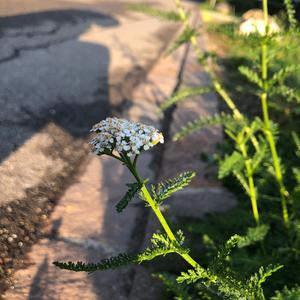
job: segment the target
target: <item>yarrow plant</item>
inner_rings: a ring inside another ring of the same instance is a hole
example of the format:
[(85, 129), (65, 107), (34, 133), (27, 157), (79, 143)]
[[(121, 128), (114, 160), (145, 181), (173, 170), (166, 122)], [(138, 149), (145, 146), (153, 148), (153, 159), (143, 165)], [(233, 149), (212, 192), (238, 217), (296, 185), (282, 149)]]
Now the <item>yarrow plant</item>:
[[(179, 140), (207, 126), (222, 125), (227, 138), (214, 157), (219, 166), (218, 179), (229, 178), (231, 188), (236, 191), (241, 187), (238, 194), (242, 200), (234, 211), (223, 216), (214, 215), (198, 222), (187, 220), (180, 225), (192, 232), (203, 235), (203, 242), (207, 244), (203, 254), (209, 262), (218, 244), (223, 243), (232, 232), (247, 232), (243, 243), (239, 243), (238, 248), (244, 248), (233, 254), (229, 268), (236, 268), (240, 274), (248, 274), (261, 265), (272, 262), (279, 262), (285, 265), (285, 269), (273, 279), (271, 288), (267, 290), (268, 296), (275, 294), (273, 290), (294, 287), (292, 290), (283, 290), (282, 295), (288, 295), (285, 299), (299, 299), (299, 275), (297, 271), (300, 267), (300, 232), (299, 219), (300, 179), (299, 150), (300, 146), (299, 129), (300, 96), (299, 89), (299, 28), (292, 0), (282, 0), (282, 7), (285, 7), (285, 19), (276, 26), (275, 21), (269, 14), (268, 0), (262, 0), (258, 20), (254, 20), (249, 11), (250, 22), (244, 23), (244, 33), (235, 23), (228, 26), (222, 24), (214, 27), (215, 32), (227, 35), (231, 40), (228, 44), (244, 45), (246, 55), (237, 56), (229, 62), (244, 63), (238, 67), (239, 82), (231, 82), (232, 91), (228, 92), (223, 77), (220, 81), (217, 54), (204, 50), (197, 36), (205, 29), (203, 23), (196, 27), (191, 11), (187, 11), (181, 0), (174, 0), (178, 17), (169, 18), (170, 12), (149, 11), (147, 5), (136, 5), (131, 8), (137, 11), (168, 20), (182, 22), (183, 31), (169, 48), (168, 54), (185, 44), (189, 44), (194, 51), (197, 59), (210, 78), (209, 85), (184, 88), (179, 89), (160, 106), (163, 111), (191, 97), (215, 91), (226, 107), (226, 111), (205, 118), (200, 117), (188, 122), (172, 139)], [(260, 111), (254, 118), (239, 109), (232, 96), (236, 93), (242, 98), (248, 99), (247, 108), (257, 107)], [(178, 296), (177, 290), (172, 287), (172, 279), (161, 276), (166, 285)], [(253, 220), (249, 220), (248, 207), (244, 194), (248, 197), (251, 205)], [(216, 299), (211, 295), (205, 294), (204, 299)], [(199, 291), (199, 285), (195, 284), (193, 292)], [(294, 46), (298, 55), (292, 55)], [(244, 77), (244, 84), (238, 84)], [(272, 300), (282, 298), (274, 296)], [(231, 295), (228, 299), (236, 299)], [(221, 269), (226, 268), (221, 263)]]
[(184, 259), (191, 268), (181, 274), (177, 279), (178, 284), (191, 284), (199, 281), (205, 288), (219, 296), (225, 295), (231, 299), (264, 299), (262, 284), (269, 275), (283, 267), (278, 265), (260, 269), (258, 273), (242, 281), (233, 271), (226, 268), (225, 261), (234, 247), (240, 243), (244, 243), (244, 238), (237, 235), (232, 236), (219, 251), (206, 269), (190, 255), (190, 250), (184, 243), (185, 238), (182, 231), (173, 232), (160, 208), (161, 204), (175, 192), (187, 186), (194, 176), (195, 172), (184, 172), (177, 177), (151, 186), (151, 193), (146, 186), (147, 181), (140, 177), (137, 167), (137, 160), (141, 153), (164, 141), (163, 135), (158, 130), (151, 126), (116, 118), (107, 118), (94, 126), (91, 131), (95, 133), (95, 137), (91, 140), (92, 151), (99, 156), (107, 155), (122, 162), (129, 170), (135, 179), (134, 183), (128, 184), (129, 190), (116, 206), (118, 212), (123, 211), (135, 195), (139, 194), (141, 200), (145, 202), (146, 206), (152, 209), (160, 223), (165, 233), (154, 233), (151, 240), (151, 245), (142, 252), (134, 254), (122, 253), (110, 258), (106, 258), (97, 263), (69, 262), (53, 262), (56, 266), (62, 269), (79, 272), (89, 272), (102, 271), (126, 265), (132, 263), (139, 264), (145, 261), (151, 260), (158, 256), (164, 256), (170, 253), (175, 253)]
[(115, 150), (121, 156), (119, 157), (126, 156), (131, 157), (135, 155), (139, 155), (142, 151), (146, 151), (158, 143), (164, 143), (164, 139), (162, 134), (158, 132), (158, 130), (153, 127), (138, 123), (131, 122), (123, 119), (113, 118), (108, 118), (94, 125), (91, 131), (97, 133), (97, 135), (90, 143), (93, 147), (93, 152), (98, 155), (105, 154), (112, 154)]

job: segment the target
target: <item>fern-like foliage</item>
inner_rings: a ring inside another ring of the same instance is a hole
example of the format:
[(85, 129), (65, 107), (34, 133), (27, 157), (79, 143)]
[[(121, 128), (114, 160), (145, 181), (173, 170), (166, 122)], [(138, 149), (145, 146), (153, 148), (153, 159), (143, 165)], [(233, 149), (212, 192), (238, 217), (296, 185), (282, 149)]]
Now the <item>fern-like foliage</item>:
[(186, 26), (184, 30), (170, 46), (166, 51), (166, 55), (168, 55), (175, 51), (177, 49), (184, 44), (189, 43), (192, 37), (196, 37), (198, 35), (196, 29), (193, 28), (189, 26)]
[(139, 183), (135, 182), (133, 183), (128, 184), (126, 185), (130, 188), (128, 190), (122, 199), (117, 203), (116, 208), (117, 212), (121, 212), (127, 207), (129, 203), (134, 197), (140, 189), (141, 187), (141, 185)]
[(257, 73), (249, 68), (250, 67), (244, 66), (240, 66), (239, 68), (239, 72), (243, 75), (251, 82), (255, 84), (262, 89), (263, 83), (258, 73)]
[(270, 88), (269, 92), (270, 96), (276, 95), (281, 96), (288, 102), (293, 102), (300, 103), (300, 95), (299, 91), (294, 88), (292, 88), (283, 84), (282, 85), (270, 87)]
[(177, 103), (182, 101), (189, 97), (204, 94), (212, 91), (212, 87), (189, 87), (180, 90), (172, 95), (172, 96), (162, 103), (160, 107), (163, 111), (167, 109), (173, 105), (177, 104)]
[(216, 114), (212, 116), (206, 117), (202, 117), (189, 122), (183, 127), (182, 126), (181, 130), (174, 135), (173, 140), (176, 141), (182, 139), (191, 134), (202, 129), (203, 128), (209, 126), (217, 125), (230, 126), (234, 126), (234, 127), (238, 125), (238, 122), (234, 119), (232, 115), (223, 113), (219, 113), (221, 114)]
[(137, 261), (137, 255), (121, 254), (117, 255), (117, 256), (106, 259), (101, 260), (99, 263), (89, 263), (77, 262), (75, 263), (70, 261), (65, 263), (66, 262), (53, 262), (54, 265), (61, 269), (63, 269), (78, 272), (86, 272), (91, 273), (97, 271), (102, 271), (110, 269), (114, 269), (123, 266), (127, 265), (131, 263), (136, 263)]
[(195, 172), (188, 171), (182, 173), (178, 176), (172, 179), (170, 179), (164, 182), (162, 182), (156, 185), (152, 185), (151, 189), (153, 198), (157, 205), (159, 205), (165, 200), (171, 196), (174, 192), (181, 190), (189, 184), (192, 179), (196, 174)]
[(269, 226), (264, 224), (252, 228), (248, 228), (247, 232), (245, 236), (241, 236), (237, 244), (239, 248), (241, 248), (249, 246), (254, 244), (260, 241), (264, 240), (264, 239), (267, 234), (269, 230)]
[(300, 158), (300, 138), (298, 134), (294, 131), (293, 133), (292, 131), (292, 137), (296, 146), (296, 151), (295, 153), (298, 158)]
[(148, 261), (153, 259), (158, 256), (164, 256), (167, 254), (172, 253), (185, 254), (189, 252), (189, 250), (188, 249), (183, 247), (184, 237), (182, 233), (182, 231), (178, 231), (176, 235), (177, 238), (176, 241), (172, 241), (164, 234), (156, 234), (158, 233), (153, 234), (152, 238), (151, 239), (151, 246), (147, 248), (136, 256), (136, 262), (140, 264), (144, 261)]
[(175, 294), (175, 300), (192, 300), (193, 298), (189, 295), (187, 290), (187, 286), (182, 284), (180, 285), (177, 283), (176, 278), (175, 276), (167, 273), (158, 273), (160, 274), (155, 274), (155, 277), (161, 280), (163, 283), (166, 289), (172, 293)]
[(157, 18), (164, 21), (170, 21), (177, 22), (181, 21), (181, 19), (179, 15), (176, 11), (168, 11), (155, 8), (150, 5), (139, 3), (141, 4), (132, 4), (128, 5), (129, 10), (142, 13), (149, 16)]
[(244, 189), (247, 194), (249, 195), (250, 193), (249, 187), (247, 183), (247, 179), (243, 173), (242, 171), (239, 171), (235, 169), (234, 168), (233, 173), (234, 176)]
[(289, 289), (286, 287), (281, 291), (276, 291), (275, 297), (274, 295), (271, 299), (272, 300), (296, 300), (300, 299), (300, 287), (296, 286), (296, 287)]
[(238, 300), (242, 299), (261, 300), (265, 299), (263, 294), (262, 285), (272, 274), (283, 267), (280, 265), (273, 266), (271, 265), (265, 268), (261, 267), (258, 272), (253, 275), (247, 280), (243, 280), (231, 270), (226, 267), (226, 260), (234, 247), (238, 245), (242, 239), (239, 235), (233, 235), (220, 250), (207, 269), (205, 269), (199, 266), (186, 272), (182, 272), (180, 276), (177, 278), (177, 282), (191, 284), (199, 281), (205, 287), (215, 291), (220, 297), (225, 296), (226, 299)]
[(272, 76), (268, 82), (270, 86), (271, 86), (278, 82), (283, 80), (290, 75), (296, 73), (294, 72), (298, 72), (300, 69), (300, 65), (298, 64), (292, 64), (294, 65), (287, 66), (282, 68)]
[(232, 249), (236, 246), (238, 242), (240, 237), (238, 235), (234, 235), (228, 240), (223, 248), (222, 247), (213, 261), (207, 269), (197, 267), (193, 270), (189, 270), (186, 272), (181, 273), (181, 275), (176, 279), (180, 283), (184, 282), (188, 284), (194, 283), (200, 281), (204, 287), (216, 290), (216, 293), (220, 296), (224, 295), (230, 299), (246, 299), (249, 294), (248, 288), (241, 280), (237, 279), (231, 271), (226, 269), (224, 262), (230, 253)]
[(284, 2), (286, 9), (287, 14), (290, 27), (291, 30), (295, 29), (297, 25), (297, 21), (295, 16), (296, 14), (296, 12), (293, 5), (292, 0), (284, 0)]
[(227, 240), (224, 246), (219, 250), (215, 259), (214, 259), (210, 265), (210, 268), (216, 270), (224, 268), (223, 263), (230, 254), (233, 249), (234, 248), (235, 248), (241, 239), (242, 238), (238, 235), (233, 235), (233, 236), (228, 239), (230, 240)]
[(209, 285), (216, 282), (217, 280), (217, 276), (215, 276), (209, 272), (205, 269), (199, 266), (196, 266), (195, 269), (190, 269), (186, 271), (188, 272), (181, 272), (180, 276), (178, 277), (177, 278), (177, 282), (181, 284), (183, 283), (190, 284), (197, 282), (198, 280), (202, 280), (205, 281), (205, 284)]
[(284, 267), (281, 265), (270, 265), (265, 268), (264, 267), (260, 267), (258, 272), (251, 276), (247, 283), (251, 292), (250, 295), (251, 295), (253, 299), (265, 299), (263, 296), (262, 285), (272, 274)]
[(254, 172), (259, 169), (262, 163), (267, 156), (269, 152), (269, 149), (267, 143), (264, 141), (260, 142), (259, 151), (256, 151), (252, 159), (252, 168), (253, 172)]
[(174, 241), (170, 240), (167, 235), (154, 233), (151, 239), (151, 246), (146, 248), (144, 251), (137, 254), (123, 254), (123, 253), (113, 257), (101, 260), (99, 263), (67, 262), (54, 262), (53, 264), (61, 269), (64, 269), (77, 272), (86, 272), (91, 273), (97, 271), (102, 271), (110, 269), (113, 269), (130, 264), (139, 264), (144, 261), (148, 261), (153, 259), (158, 256), (163, 256), (170, 253), (187, 254), (189, 250), (183, 247), (184, 239), (183, 233), (179, 230), (176, 234), (176, 240)]
[(239, 152), (235, 151), (230, 155), (225, 156), (225, 158), (219, 162), (219, 165), (218, 178), (221, 179), (229, 175), (233, 170), (237, 171), (241, 171), (243, 169), (244, 165), (244, 160), (242, 156)]

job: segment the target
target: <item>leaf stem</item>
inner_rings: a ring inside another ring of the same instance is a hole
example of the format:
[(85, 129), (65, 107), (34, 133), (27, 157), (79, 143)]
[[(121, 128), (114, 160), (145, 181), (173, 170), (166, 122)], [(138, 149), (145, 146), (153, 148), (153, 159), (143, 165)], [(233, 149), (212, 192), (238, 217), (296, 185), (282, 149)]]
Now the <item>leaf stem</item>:
[(257, 204), (257, 195), (254, 182), (252, 165), (252, 161), (249, 157), (248, 154), (247, 149), (244, 143), (239, 143), (239, 147), (243, 156), (245, 160), (245, 164), (247, 175), (249, 190), (249, 195), (251, 202), (252, 210), (256, 225), (259, 225), (260, 221), (260, 219)]

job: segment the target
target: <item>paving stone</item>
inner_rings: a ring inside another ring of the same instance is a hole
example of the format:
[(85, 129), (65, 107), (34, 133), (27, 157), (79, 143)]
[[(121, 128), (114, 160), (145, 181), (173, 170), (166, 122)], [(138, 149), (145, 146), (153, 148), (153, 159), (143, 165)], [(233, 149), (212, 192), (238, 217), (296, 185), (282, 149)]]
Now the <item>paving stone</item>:
[(110, 271), (103, 273), (97, 273), (91, 276), (83, 273), (76, 274), (58, 269), (52, 265), (53, 260), (96, 262), (102, 259), (119, 253), (128, 251), (128, 247), (138, 211), (137, 207), (132, 205), (122, 214), (118, 214), (115, 209), (115, 205), (125, 193), (125, 183), (132, 181), (132, 175), (117, 161), (107, 158), (92, 157), (84, 168), (74, 184), (67, 189), (53, 212), (49, 221), (51, 240), (45, 238), (35, 245), (29, 255), (29, 267), (18, 271), (15, 275), (15, 288), (5, 294), (7, 299), (109, 299), (123, 299), (126, 294), (125, 284), (122, 276), (122, 271)]
[(172, 195), (167, 204), (168, 215), (174, 215), (179, 217), (183, 217), (202, 218), (207, 214), (212, 213), (220, 213), (228, 211), (236, 206), (237, 202), (233, 194), (224, 188), (209, 187), (201, 188), (187, 188)]
[(20, 300), (29, 299), (39, 300), (82, 299), (89, 299), (93, 300), (106, 299), (119, 299), (117, 300), (127, 299), (123, 289), (119, 283), (127, 270), (121, 269), (117, 272), (113, 270), (102, 273), (97, 273), (91, 274), (79, 272), (80, 273), (60, 270), (51, 263), (55, 260), (67, 261), (72, 260), (92, 261), (101, 259), (103, 254), (100, 249), (86, 248), (68, 242), (44, 239), (37, 243), (33, 248), (27, 259), (27, 265), (24, 270), (17, 272), (13, 289), (8, 290), (4, 295), (4, 299)]
[(52, 123), (50, 123), (32, 137), (20, 148), (11, 154), (0, 166), (0, 205), (19, 199), (25, 198), (27, 190), (32, 188), (47, 180), (46, 178), (50, 174), (54, 176), (60, 174), (74, 157), (80, 158), (87, 153), (87, 147), (82, 140), (76, 140), (61, 128)]

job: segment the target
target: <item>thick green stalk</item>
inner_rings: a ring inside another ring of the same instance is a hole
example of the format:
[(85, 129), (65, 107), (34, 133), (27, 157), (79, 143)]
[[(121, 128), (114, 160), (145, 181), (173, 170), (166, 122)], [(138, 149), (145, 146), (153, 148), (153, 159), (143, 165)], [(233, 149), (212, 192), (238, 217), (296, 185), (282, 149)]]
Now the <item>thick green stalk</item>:
[[(267, 48), (267, 44), (265, 40), (263, 40), (261, 48), (261, 70), (263, 85), (263, 91), (261, 95), (261, 101), (262, 109), (264, 124), (264, 132), (270, 148), (276, 180), (278, 185), (281, 198), (282, 210), (283, 220), (286, 227), (290, 226), (289, 225), (289, 216), (288, 212), (287, 203), (288, 192), (283, 182), (283, 178), (280, 164), (280, 160), (278, 154), (274, 137), (271, 130), (271, 126), (269, 117), (268, 104), (268, 71)], [(263, 0), (264, 23), (265, 27), (265, 34), (268, 35), (268, 0)]]

